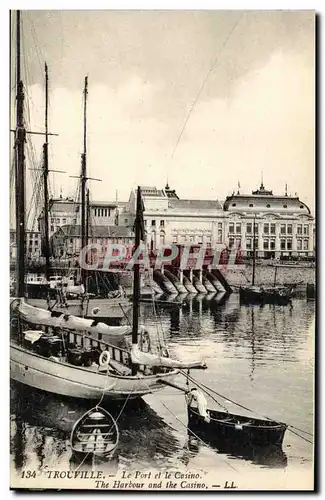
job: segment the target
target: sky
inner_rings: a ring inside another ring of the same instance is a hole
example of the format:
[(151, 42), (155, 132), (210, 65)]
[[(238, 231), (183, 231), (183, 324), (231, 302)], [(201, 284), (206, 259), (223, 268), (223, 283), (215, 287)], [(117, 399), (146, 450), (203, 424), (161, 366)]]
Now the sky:
[[(55, 196), (76, 194), (76, 180), (69, 176), (79, 175), (83, 145), (83, 95), (84, 77), (88, 75), (87, 130), (87, 169), (90, 177), (99, 178), (102, 182), (88, 181), (92, 200), (128, 200), (131, 189), (139, 185), (163, 187), (168, 182), (181, 198), (216, 199), (222, 200), (240, 185), (241, 194), (249, 193), (258, 187), (263, 177), (265, 187), (283, 195), (287, 182), (289, 194), (296, 194), (314, 210), (315, 197), (314, 12), (308, 11), (59, 11), (22, 11), (22, 63), (29, 107), (29, 127), (36, 131), (44, 131), (44, 61), (48, 63), (50, 95), (49, 122), (51, 132), (59, 134), (50, 138), (50, 168), (68, 172), (51, 174), (51, 188)], [(42, 137), (32, 136), (37, 157), (41, 155)], [(13, 28), (11, 38), (14, 43)]]

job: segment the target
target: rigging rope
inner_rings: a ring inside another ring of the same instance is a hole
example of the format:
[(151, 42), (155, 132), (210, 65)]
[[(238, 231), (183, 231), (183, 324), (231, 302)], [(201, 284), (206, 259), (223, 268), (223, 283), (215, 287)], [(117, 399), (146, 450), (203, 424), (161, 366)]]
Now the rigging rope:
[[(165, 403), (161, 401), (161, 404), (173, 415), (175, 419), (183, 425), (196, 439), (200, 441), (208, 448), (215, 452), (215, 450), (204, 441), (192, 430), (177, 417), (173, 412)], [(240, 472), (225, 459), (221, 456), (223, 455), (217, 453), (217, 456), (221, 458), (224, 462), (236, 472), (240, 474)]]
[[(203, 383), (201, 383), (197, 381), (192, 377), (188, 374), (184, 373), (184, 371), (180, 369), (180, 373), (184, 376), (189, 378), (192, 382), (205, 389), (205, 392), (211, 397), (212, 397), (210, 393), (208, 391), (217, 395), (225, 400), (230, 402), (243, 409), (252, 413), (258, 414), (264, 418), (268, 420), (274, 420), (269, 417), (259, 413), (225, 396), (210, 388)], [(297, 435), (297, 436), (310, 443), (313, 444), (312, 441), (308, 440), (308, 439), (301, 436), (292, 429), (294, 429), (309, 435), (313, 436), (313, 434), (298, 428), (290, 424), (286, 425), (290, 431)]]

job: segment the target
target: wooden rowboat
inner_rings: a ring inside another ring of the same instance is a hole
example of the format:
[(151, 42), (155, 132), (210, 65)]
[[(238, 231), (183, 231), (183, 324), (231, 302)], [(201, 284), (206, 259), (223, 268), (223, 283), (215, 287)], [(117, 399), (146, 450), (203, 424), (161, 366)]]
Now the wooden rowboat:
[(73, 452), (80, 455), (90, 456), (105, 457), (111, 455), (117, 446), (119, 438), (119, 431), (115, 420), (107, 411), (100, 407), (95, 407), (84, 414), (74, 425), (71, 434), (71, 447)]
[(203, 440), (210, 443), (214, 441), (220, 442), (225, 444), (230, 443), (234, 446), (252, 445), (255, 446), (265, 446), (276, 445), (281, 446), (287, 426), (286, 424), (266, 419), (253, 418), (246, 416), (233, 414), (225, 411), (207, 410), (208, 419), (200, 414), (198, 408), (194, 406), (188, 405), (188, 426), (190, 430)]

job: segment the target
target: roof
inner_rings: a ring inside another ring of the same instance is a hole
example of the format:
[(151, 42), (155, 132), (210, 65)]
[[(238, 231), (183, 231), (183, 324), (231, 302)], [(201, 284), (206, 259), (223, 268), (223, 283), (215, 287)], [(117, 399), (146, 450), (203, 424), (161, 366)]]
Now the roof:
[(168, 204), (170, 209), (178, 209), (199, 210), (222, 210), (222, 204), (217, 200), (187, 200), (170, 198)]
[(141, 191), (141, 195), (144, 197), (150, 196), (157, 197), (165, 197), (165, 194), (163, 190), (161, 189), (157, 189), (157, 187), (153, 186), (140, 186)]
[(297, 197), (293, 197), (284, 195), (279, 196), (275, 195), (256, 194), (246, 195), (235, 194), (227, 197), (224, 203), (224, 211), (241, 211), (266, 210), (280, 212), (299, 212), (303, 214), (310, 214), (310, 210), (308, 206)]
[[(76, 207), (80, 207), (78, 206), (81, 205), (80, 201), (76, 201), (71, 198), (61, 198), (57, 199), (50, 199), (50, 210), (55, 210), (59, 211), (66, 212), (76, 211)], [(116, 205), (123, 203), (121, 202), (117, 203), (116, 201), (112, 202), (113, 201), (90, 201), (90, 207), (96, 207), (98, 206), (103, 207), (114, 208), (118, 206)]]
[[(131, 228), (124, 226), (112, 226), (97, 225), (89, 227), (89, 238), (121, 238), (134, 237), (134, 233)], [(55, 234), (56, 235), (63, 233), (64, 236), (71, 237), (81, 237), (81, 225), (65, 225), (61, 226)]]

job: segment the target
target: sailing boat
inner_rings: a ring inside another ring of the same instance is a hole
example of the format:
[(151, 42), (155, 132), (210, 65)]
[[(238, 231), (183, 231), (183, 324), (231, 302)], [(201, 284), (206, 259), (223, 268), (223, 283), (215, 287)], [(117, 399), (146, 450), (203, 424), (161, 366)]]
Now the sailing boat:
[(267, 286), (255, 285), (256, 257), (256, 217), (254, 217), (253, 242), (253, 256), (252, 285), (242, 286), (239, 288), (240, 302), (249, 304), (254, 303), (268, 303), (282, 305), (286, 305), (290, 303), (292, 298), (291, 290), (284, 286), (276, 286), (276, 283), (272, 286)]
[[(90, 298), (87, 292), (87, 274), (85, 269), (81, 268), (81, 285), (77, 286), (71, 286), (68, 282), (66, 287), (63, 286), (63, 280), (59, 287), (57, 297), (51, 308), (57, 311), (66, 312), (78, 316), (100, 320), (107, 319), (120, 319), (127, 317), (127, 313), (131, 311), (131, 305), (129, 300), (116, 293), (117, 297), (108, 298)], [(47, 67), (45, 64), (45, 143), (43, 147), (43, 169), (44, 191), (44, 250), (46, 263), (45, 264), (45, 275), (48, 286), (50, 285), (50, 257), (49, 224), (48, 218), (49, 214), (48, 183), (48, 175), (49, 171), (48, 164), (48, 74)], [(81, 166), (81, 247), (84, 248), (88, 243), (89, 219), (89, 191), (87, 188), (87, 152), (87, 137), (86, 137), (88, 81), (88, 77), (85, 77), (84, 96), (84, 143)], [(37, 298), (31, 298), (28, 302), (32, 305), (45, 309), (50, 307), (49, 293), (47, 299)], [(80, 295), (81, 299), (71, 299), (67, 300), (66, 296), (69, 292)]]
[[(26, 322), (31, 323), (31, 317), (24, 316), (21, 309), (25, 304), (24, 294), (25, 286), (25, 143), (26, 131), (24, 121), (24, 88), (20, 73), (19, 43), (20, 39), (20, 14), (18, 10), (17, 15), (17, 110), (15, 136), (15, 172), (17, 263), (16, 269), (17, 275), (17, 305), (11, 316), (10, 347), (10, 376), (12, 380), (34, 388), (61, 395), (92, 400), (137, 398), (163, 388), (162, 380), (172, 380), (177, 376), (179, 369), (206, 368), (205, 364), (200, 362), (186, 363), (171, 359), (163, 345), (156, 346), (156, 353), (151, 349), (149, 343), (144, 342), (144, 335), (139, 336), (140, 268), (138, 263), (134, 265), (133, 308), (132, 347), (128, 349), (115, 346), (103, 340), (99, 331), (97, 338), (79, 331), (66, 329), (60, 321), (69, 321), (69, 315), (54, 312), (50, 313), (53, 323), (49, 324), (46, 332), (39, 328), (37, 322), (34, 330), (26, 329)], [(136, 249), (144, 237), (141, 192), (139, 186), (137, 196), (137, 210), (135, 223)], [(87, 321), (81, 318), (72, 317), (72, 321)], [(41, 319), (38, 313), (35, 322)], [(29, 306), (38, 312), (42, 310)], [(55, 325), (57, 318), (60, 322)]]

